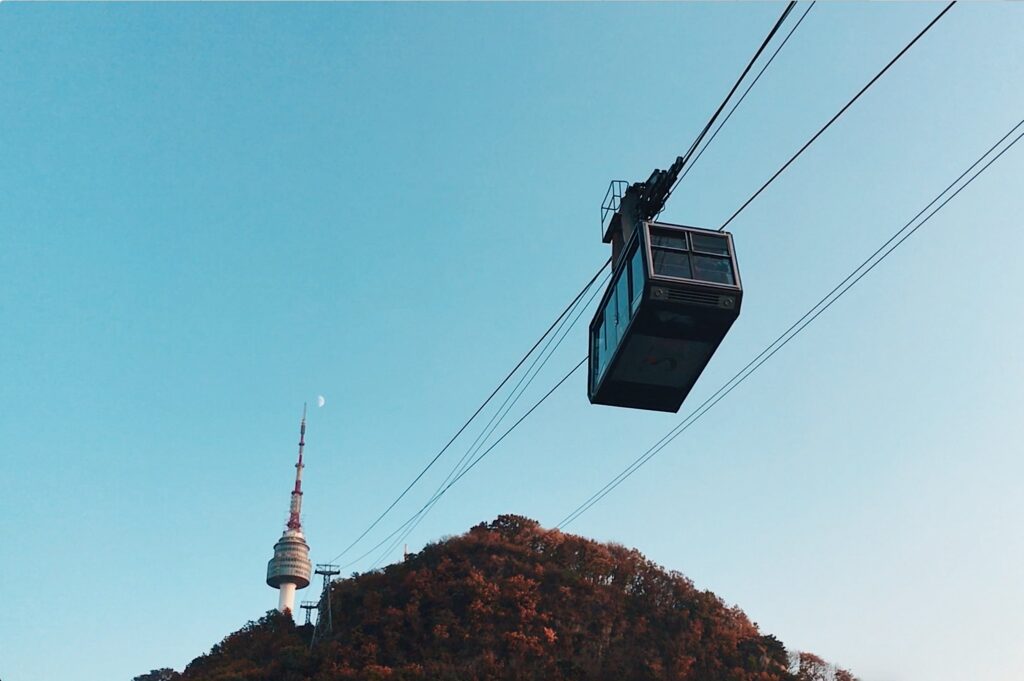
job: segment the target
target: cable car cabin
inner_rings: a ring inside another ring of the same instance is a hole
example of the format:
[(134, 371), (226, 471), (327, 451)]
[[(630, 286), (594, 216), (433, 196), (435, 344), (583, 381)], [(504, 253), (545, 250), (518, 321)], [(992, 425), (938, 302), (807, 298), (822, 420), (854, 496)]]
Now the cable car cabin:
[(742, 291), (731, 234), (677, 225), (641, 221), (617, 254), (612, 278), (590, 327), (589, 396), (591, 403), (676, 413), (740, 312)]

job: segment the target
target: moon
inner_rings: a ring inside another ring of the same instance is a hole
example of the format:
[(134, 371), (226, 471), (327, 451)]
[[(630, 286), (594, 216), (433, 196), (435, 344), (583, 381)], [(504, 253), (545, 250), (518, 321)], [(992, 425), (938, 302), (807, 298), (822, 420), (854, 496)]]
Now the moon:
[(318, 395), (317, 398), (317, 403), (318, 407), (322, 407), (325, 405), (326, 401), (325, 397), (322, 395)]

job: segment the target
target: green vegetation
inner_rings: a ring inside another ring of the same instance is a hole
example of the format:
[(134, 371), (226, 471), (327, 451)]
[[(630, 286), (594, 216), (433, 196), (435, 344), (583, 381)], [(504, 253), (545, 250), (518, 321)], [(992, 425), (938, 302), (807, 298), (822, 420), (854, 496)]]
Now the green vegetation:
[(810, 654), (790, 655), (775, 637), (762, 634), (739, 609), (727, 607), (715, 594), (698, 590), (682, 574), (665, 571), (633, 550), (541, 528), (536, 522), (519, 516), (501, 516), (491, 523), (478, 525), (466, 534), (431, 545), (399, 565), (337, 581), (332, 588), (334, 634), (310, 650), (311, 627), (296, 626), (290, 617), (273, 612), (230, 636), (187, 666), (182, 681), (332, 681), (365, 680), (498, 681), (508, 679), (580, 680), (853, 681), (853, 677)]

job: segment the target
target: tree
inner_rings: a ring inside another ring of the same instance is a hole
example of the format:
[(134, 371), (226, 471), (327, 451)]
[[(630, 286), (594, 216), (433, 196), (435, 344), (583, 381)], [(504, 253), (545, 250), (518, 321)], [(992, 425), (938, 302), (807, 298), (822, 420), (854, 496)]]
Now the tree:
[(179, 673), (170, 668), (162, 668), (152, 670), (148, 673), (134, 677), (133, 681), (175, 681), (181, 678)]

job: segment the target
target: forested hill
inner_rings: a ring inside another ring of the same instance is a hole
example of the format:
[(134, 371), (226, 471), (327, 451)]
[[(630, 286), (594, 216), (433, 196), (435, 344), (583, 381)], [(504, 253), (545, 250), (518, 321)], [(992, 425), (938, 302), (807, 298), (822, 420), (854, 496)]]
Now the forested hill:
[(491, 523), (478, 525), (466, 534), (430, 545), (402, 563), (335, 582), (332, 588), (334, 634), (310, 650), (311, 627), (295, 626), (289, 617), (272, 612), (235, 633), (189, 664), (182, 676), (185, 681), (412, 680), (453, 681), (542, 679), (547, 680), (609, 680), (848, 681), (854, 678), (811, 655), (790, 655), (778, 639), (761, 633), (739, 609), (727, 607), (715, 594), (697, 589), (681, 574), (664, 570), (633, 550), (541, 528), (536, 522), (519, 516), (501, 516)]

